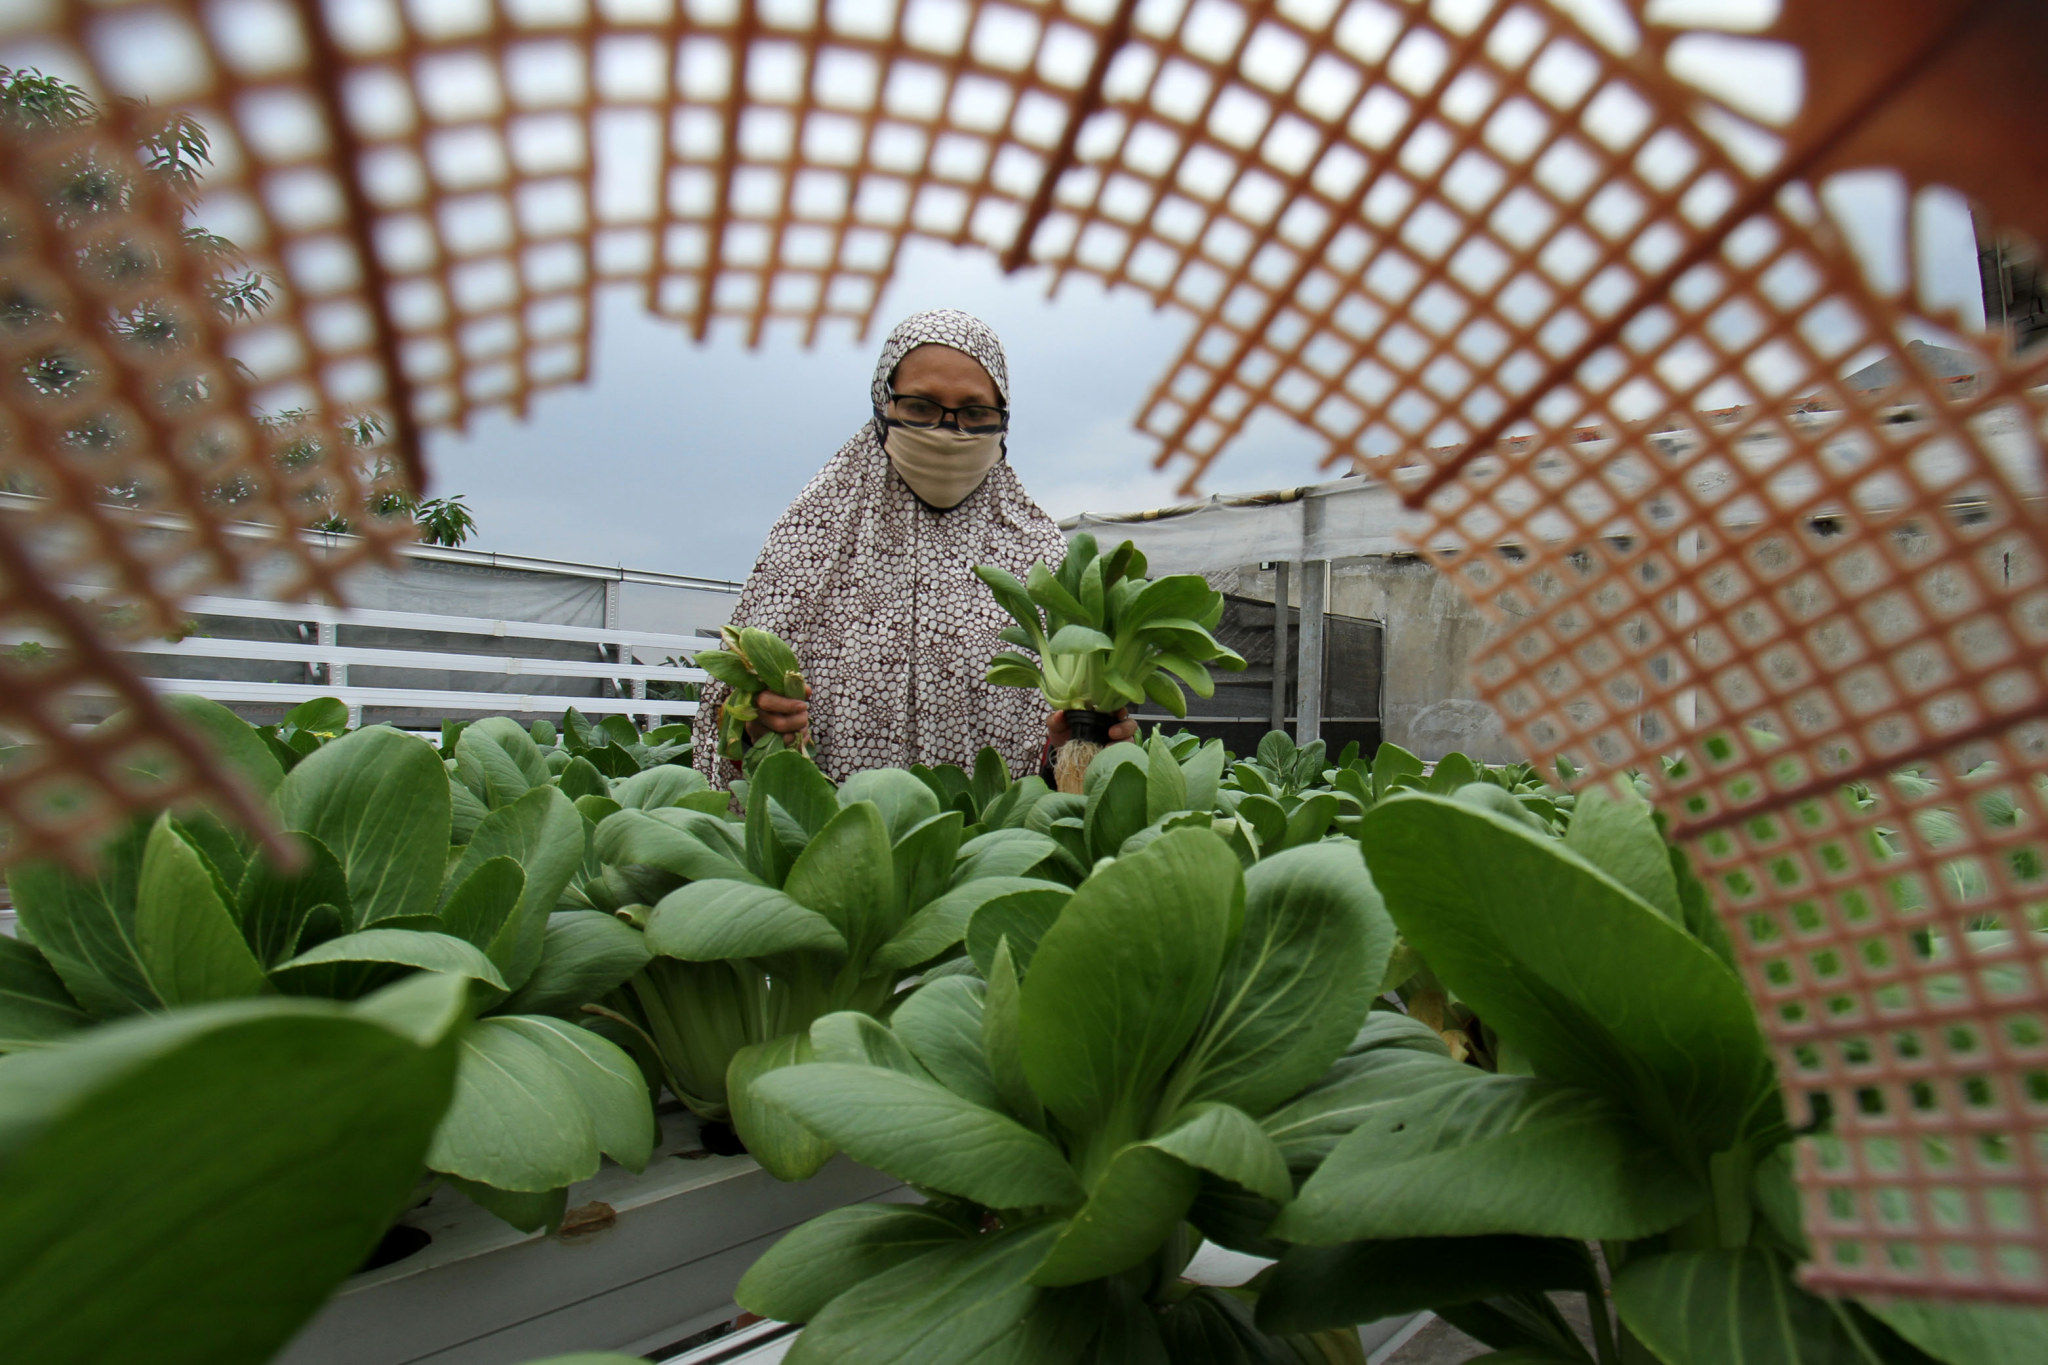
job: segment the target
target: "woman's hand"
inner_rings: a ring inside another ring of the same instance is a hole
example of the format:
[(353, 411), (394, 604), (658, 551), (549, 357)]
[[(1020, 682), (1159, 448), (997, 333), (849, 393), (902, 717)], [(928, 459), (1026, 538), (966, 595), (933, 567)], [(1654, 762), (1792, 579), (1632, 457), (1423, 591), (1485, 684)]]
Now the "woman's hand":
[[(1056, 750), (1066, 744), (1072, 737), (1064, 711), (1053, 711), (1048, 719), (1047, 726), (1049, 748)], [(1118, 719), (1109, 732), (1110, 742), (1115, 743), (1134, 739), (1138, 732), (1138, 723), (1128, 719), (1128, 707), (1123, 707), (1115, 713)]]
[(807, 685), (804, 699), (792, 699), (764, 689), (755, 697), (760, 718), (747, 724), (747, 732), (750, 742), (758, 742), (771, 732), (781, 735), (790, 746), (798, 745), (808, 726), (808, 698), (813, 690)]

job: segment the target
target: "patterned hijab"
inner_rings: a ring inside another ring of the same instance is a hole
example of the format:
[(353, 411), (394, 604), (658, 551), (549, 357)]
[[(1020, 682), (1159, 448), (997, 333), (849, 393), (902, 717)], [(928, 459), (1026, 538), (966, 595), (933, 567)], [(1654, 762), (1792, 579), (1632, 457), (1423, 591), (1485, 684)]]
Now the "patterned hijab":
[[(916, 763), (969, 765), (982, 746), (994, 745), (1017, 776), (1036, 770), (1045, 734), (1046, 704), (1036, 692), (984, 683), (989, 660), (1006, 646), (996, 635), (1010, 620), (971, 571), (974, 564), (995, 563), (1022, 577), (1036, 559), (1056, 564), (1066, 547), (1057, 525), (1030, 500), (1005, 459), (958, 506), (939, 512), (920, 502), (892, 467), (881, 446), (879, 422), (871, 420), (823, 467), (777, 520), (733, 610), (732, 622), (771, 630), (791, 645), (813, 690), (809, 711), (821, 769), (836, 782), (862, 770)], [(914, 314), (891, 331), (873, 374), (873, 406), (886, 406), (894, 373), (905, 354), (923, 344), (945, 344), (978, 360), (1008, 406), (1007, 370), (1000, 343), (986, 324), (962, 311), (943, 309)], [(728, 689), (706, 682), (694, 731), (696, 766), (721, 787), (737, 774), (737, 766), (716, 756), (716, 712)]]

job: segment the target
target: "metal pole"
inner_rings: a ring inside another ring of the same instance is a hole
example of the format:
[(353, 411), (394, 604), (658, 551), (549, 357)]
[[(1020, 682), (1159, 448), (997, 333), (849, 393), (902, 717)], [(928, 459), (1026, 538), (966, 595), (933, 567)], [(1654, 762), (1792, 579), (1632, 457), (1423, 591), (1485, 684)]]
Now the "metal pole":
[(1288, 661), (1290, 642), (1288, 619), (1290, 564), (1286, 561), (1277, 561), (1274, 568), (1274, 633), (1269, 728), (1273, 730), (1284, 730), (1286, 726)]
[(1328, 560), (1304, 561), (1301, 597), (1301, 620), (1299, 640), (1296, 743), (1304, 746), (1319, 738), (1322, 720), (1324, 684), (1324, 634)]

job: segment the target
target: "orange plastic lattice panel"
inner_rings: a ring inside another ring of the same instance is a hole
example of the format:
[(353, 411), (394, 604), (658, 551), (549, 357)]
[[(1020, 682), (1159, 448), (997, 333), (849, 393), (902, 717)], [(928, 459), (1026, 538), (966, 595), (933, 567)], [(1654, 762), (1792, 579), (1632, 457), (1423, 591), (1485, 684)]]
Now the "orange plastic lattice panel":
[[(1804, 1172), (1822, 1285), (2048, 1299), (2048, 1210), (2041, 1205), (2040, 935), (2033, 933), (2044, 612), (2040, 365), (1978, 334), (1978, 379), (1958, 387), (1922, 367), (1908, 337), (1968, 330), (1921, 287), (1918, 207), (1892, 224), (1890, 280), (1851, 250), (1836, 173), (1893, 166), (1917, 206), (1946, 178), (2037, 242), (2047, 231), (2035, 82), (2045, 27), (2029, 0), (1804, 0), (1774, 33), (1660, 27), (1650, 15), (1715, 9), (1624, 0), (911, 0), (902, 6), (806, 0), (172, 0), (51, 5), (0, 43), (46, 47), (109, 96), (142, 95), (194, 114), (221, 153), (191, 211), (278, 271), (280, 300), (251, 337), (249, 403), (299, 381), (326, 410), (385, 404), (404, 452), (417, 432), (585, 375), (595, 289), (621, 283), (693, 330), (868, 326), (902, 243), (917, 235), (1138, 289), (1191, 315), (1194, 332), (1139, 416), (1193, 483), (1257, 412), (1287, 414), (1430, 514), (1423, 546), (1501, 626), (1480, 682), (1532, 756), (1574, 755), (1597, 779), (1640, 768), (1717, 886), (1799, 1108), (1830, 1107), (1837, 1133)], [(1842, 376), (1884, 358), (1894, 379), (1874, 394)]]

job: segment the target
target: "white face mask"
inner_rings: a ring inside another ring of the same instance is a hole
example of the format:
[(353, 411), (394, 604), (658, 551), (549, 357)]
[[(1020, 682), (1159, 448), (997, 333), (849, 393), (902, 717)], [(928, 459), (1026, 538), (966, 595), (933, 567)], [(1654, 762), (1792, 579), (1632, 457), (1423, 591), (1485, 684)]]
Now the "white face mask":
[(893, 467), (920, 499), (932, 507), (943, 510), (957, 506), (979, 486), (1002, 455), (1002, 433), (964, 433), (948, 427), (918, 428), (893, 425), (886, 427), (883, 445)]

